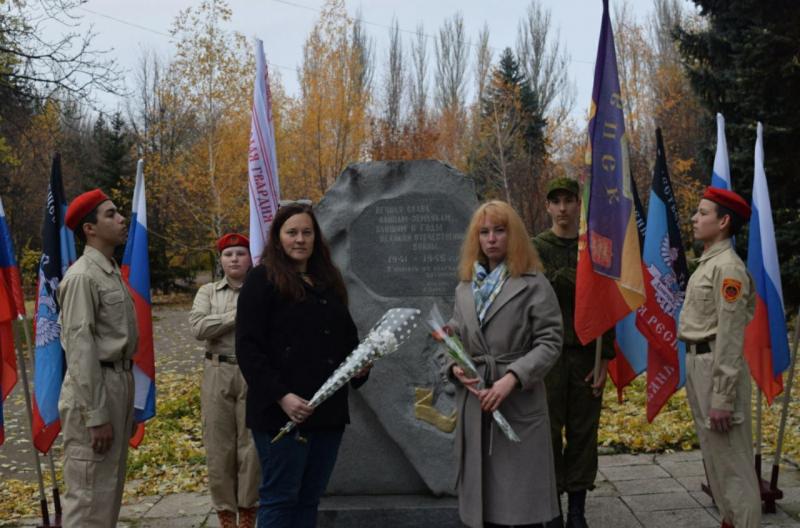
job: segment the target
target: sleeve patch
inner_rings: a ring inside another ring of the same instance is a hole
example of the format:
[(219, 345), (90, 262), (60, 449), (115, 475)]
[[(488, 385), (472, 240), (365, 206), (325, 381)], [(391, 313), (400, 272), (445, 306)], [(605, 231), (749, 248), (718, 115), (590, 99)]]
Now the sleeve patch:
[(726, 302), (731, 303), (738, 301), (742, 294), (742, 282), (738, 280), (730, 278), (724, 278), (722, 286), (722, 293), (724, 298)]

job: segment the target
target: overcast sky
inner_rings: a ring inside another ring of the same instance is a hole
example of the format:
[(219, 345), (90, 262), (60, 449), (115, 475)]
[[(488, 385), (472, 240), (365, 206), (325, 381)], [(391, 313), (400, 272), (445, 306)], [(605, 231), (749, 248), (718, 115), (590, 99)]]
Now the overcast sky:
[[(407, 45), (418, 23), (424, 24), (426, 34), (433, 35), (445, 19), (461, 11), (470, 41), (474, 43), (485, 21), (488, 25), (495, 59), (501, 50), (507, 46), (514, 48), (519, 22), (525, 15), (530, 0), (349, 0), (347, 4), (348, 13), (355, 14), (360, 7), (367, 32), (374, 39), (377, 66), (376, 79), (381, 79), (388, 41), (388, 27), (396, 16)], [(109, 49), (121, 67), (129, 71), (135, 69), (143, 49), (151, 49), (168, 58), (174, 51), (168, 32), (174, 18), (180, 10), (198, 3), (186, 0), (90, 0), (75, 12), (82, 16), (84, 25), (92, 24), (96, 33), (95, 44), (97, 48)], [(296, 70), (301, 61), (303, 43), (318, 17), (323, 0), (228, 0), (234, 14), (229, 28), (250, 37), (257, 36), (263, 40), (268, 62), (279, 70), (288, 93), (296, 94), (298, 90)], [(561, 39), (571, 57), (570, 74), (577, 90), (573, 116), (582, 116), (588, 106), (602, 7), (602, 0), (543, 0), (543, 5), (551, 11), (553, 24), (561, 33)], [(627, 0), (637, 15), (644, 18), (651, 9), (652, 0)], [(111, 111), (120, 106), (119, 99), (99, 94), (100, 103)], [(429, 58), (433, 61), (433, 43), (429, 40)], [(133, 78), (128, 74), (129, 88), (133, 88)], [(475, 50), (472, 46), (470, 60), (472, 64)], [(611, 0), (612, 7), (621, 0)]]

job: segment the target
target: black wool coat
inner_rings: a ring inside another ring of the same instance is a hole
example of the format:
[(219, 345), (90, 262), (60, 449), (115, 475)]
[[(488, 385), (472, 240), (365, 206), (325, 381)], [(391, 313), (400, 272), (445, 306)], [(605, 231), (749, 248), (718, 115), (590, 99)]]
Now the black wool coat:
[[(239, 294), (236, 321), (236, 354), (239, 366), (248, 385), (246, 405), (246, 425), (252, 430), (270, 432), (279, 430), (289, 419), (277, 402), (286, 394), (293, 393), (308, 400), (358, 344), (357, 330), (346, 305), (339, 300), (333, 289), (322, 285), (312, 287), (305, 283), (305, 297), (295, 303), (281, 296), (275, 287), (267, 278), (264, 266), (260, 265), (250, 271)], [(299, 427), (300, 431), (341, 428), (349, 422), (347, 384), (317, 408), (311, 416)], [(365, 382), (366, 378), (352, 380), (351, 384), (356, 388)]]

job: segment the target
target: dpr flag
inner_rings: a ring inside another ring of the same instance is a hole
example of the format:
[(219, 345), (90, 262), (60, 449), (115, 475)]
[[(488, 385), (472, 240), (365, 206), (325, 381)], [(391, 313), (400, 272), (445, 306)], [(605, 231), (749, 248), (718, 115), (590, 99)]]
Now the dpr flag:
[(612, 28), (608, 10), (608, 0), (604, 0), (602, 22), (595, 69), (595, 75), (589, 125), (589, 134), (586, 161), (589, 169), (585, 177), (581, 215), (576, 286), (575, 331), (581, 342), (587, 344), (600, 336), (645, 301), (640, 247), (634, 208), (627, 144)]
[[(615, 325), (615, 349), (616, 355), (614, 359), (609, 362), (608, 369), (609, 374), (617, 389), (618, 400), (622, 403), (623, 389), (633, 381), (647, 366), (647, 341), (636, 326), (636, 312), (631, 312)], [(646, 230), (646, 217), (634, 179), (631, 179), (640, 247), (643, 247)]]
[(138, 447), (144, 435), (144, 422), (155, 415), (155, 364), (153, 338), (148, 250), (148, 238), (145, 187), (143, 171), (144, 161), (140, 159), (137, 164), (137, 170), (128, 236), (121, 267), (121, 272), (134, 301), (139, 337), (134, 362), (133, 373), (135, 384), (134, 408), (135, 414), (134, 419), (138, 425), (137, 431), (129, 443), (134, 447)]
[(35, 339), (34, 366), (33, 424), (34, 446), (45, 454), (60, 431), (58, 403), (65, 370), (65, 360), (60, 341), (59, 307), (57, 297), (57, 289), (67, 269), (76, 259), (76, 254), (73, 233), (63, 222), (67, 206), (62, 184), (60, 154), (56, 153), (53, 159), (51, 174), (47, 195), (42, 233), (42, 253), (39, 268), (34, 327)]
[(790, 358), (779, 265), (775, 235), (764, 165), (762, 125), (759, 121), (757, 128), (757, 139), (755, 149), (755, 164), (752, 200), (752, 214), (750, 218), (747, 267), (755, 282), (756, 306), (754, 318), (745, 329), (744, 351), (752, 376), (770, 404), (783, 389), (781, 373), (789, 367)]
[(661, 130), (656, 129), (657, 155), (650, 195), (643, 258), (646, 294), (646, 302), (637, 310), (636, 325), (648, 341), (647, 360), (647, 419), (651, 422), (669, 398), (684, 382), (684, 368), (685, 346), (677, 337), (678, 324), (689, 276), (686, 259), (681, 240), (678, 207), (669, 177)]
[(732, 190), (727, 145), (725, 131), (725, 119), (721, 113), (716, 113), (717, 129), (717, 144), (711, 181), (711, 186), (728, 190)]
[(270, 225), (279, 205), (280, 196), (270, 88), (268, 70), (261, 40), (255, 38), (256, 75), (254, 86), (250, 140), (248, 158), (249, 192), (249, 229), (250, 251), (254, 266), (258, 264), (267, 239)]

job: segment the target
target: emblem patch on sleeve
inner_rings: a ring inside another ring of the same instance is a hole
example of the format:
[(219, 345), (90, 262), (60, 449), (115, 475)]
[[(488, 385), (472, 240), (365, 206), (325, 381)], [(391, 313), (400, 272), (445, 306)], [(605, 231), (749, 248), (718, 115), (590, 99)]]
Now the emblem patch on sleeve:
[(730, 278), (723, 279), (722, 292), (724, 298), (726, 302), (730, 303), (734, 303), (741, 297), (742, 291), (742, 282), (738, 280)]

